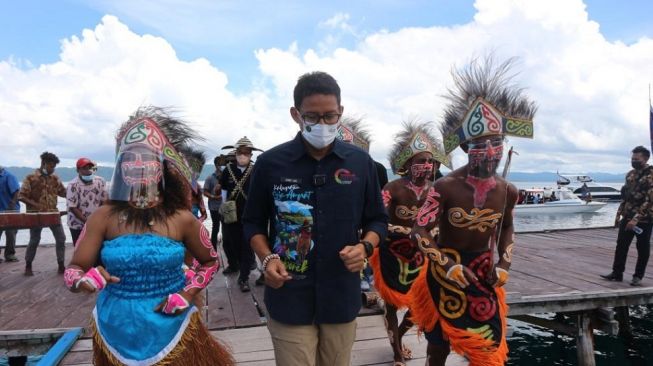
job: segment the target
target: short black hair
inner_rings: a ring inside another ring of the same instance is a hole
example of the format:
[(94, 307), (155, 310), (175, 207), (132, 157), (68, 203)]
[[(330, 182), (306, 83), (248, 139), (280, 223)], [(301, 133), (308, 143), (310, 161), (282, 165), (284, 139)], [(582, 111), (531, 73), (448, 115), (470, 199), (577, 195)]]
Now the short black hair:
[(213, 161), (215, 166), (224, 165), (226, 160), (226, 156), (223, 154), (219, 154), (221, 155), (217, 155), (214, 159), (214, 161)]
[(50, 163), (59, 164), (60, 160), (59, 159), (54, 153), (48, 152), (46, 151), (41, 154), (40, 157), (42, 163)]
[(317, 94), (332, 95), (336, 96), (339, 107), (341, 102), (340, 88), (336, 80), (332, 76), (327, 73), (319, 71), (314, 72), (307, 73), (300, 76), (294, 89), (294, 104), (295, 108), (300, 108), (304, 98)]
[(635, 153), (639, 153), (641, 154), (648, 160), (650, 156), (650, 151), (645, 147), (640, 145), (640, 146), (635, 147), (632, 151), (633, 155)]

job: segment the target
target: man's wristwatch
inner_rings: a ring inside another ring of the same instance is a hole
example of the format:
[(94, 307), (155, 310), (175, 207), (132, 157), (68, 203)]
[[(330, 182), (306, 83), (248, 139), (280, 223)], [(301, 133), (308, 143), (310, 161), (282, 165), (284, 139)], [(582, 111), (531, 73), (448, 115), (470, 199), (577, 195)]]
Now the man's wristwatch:
[(363, 244), (365, 251), (366, 257), (368, 258), (372, 256), (374, 249), (374, 245), (370, 242), (366, 240), (361, 240), (360, 243)]

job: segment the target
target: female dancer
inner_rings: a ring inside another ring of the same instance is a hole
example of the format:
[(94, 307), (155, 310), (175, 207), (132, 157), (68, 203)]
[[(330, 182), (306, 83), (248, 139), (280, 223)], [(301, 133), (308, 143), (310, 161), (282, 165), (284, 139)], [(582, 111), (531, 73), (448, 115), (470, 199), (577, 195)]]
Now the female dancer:
[[(189, 192), (192, 173), (178, 151), (197, 135), (183, 123), (170, 117), (164, 110), (154, 107), (145, 107), (139, 109), (119, 130), (117, 137), (117, 159), (110, 192), (110, 201), (91, 215), (82, 232), (72, 260), (65, 272), (65, 284), (74, 292), (99, 292), (92, 317), (94, 365), (234, 365), (232, 357), (209, 333), (201, 322), (198, 310), (192, 303), (193, 297), (208, 285), (218, 268), (217, 254), (210, 242), (208, 232), (190, 212)], [(186, 248), (201, 263), (195, 274), (186, 279), (181, 268)], [(94, 266), (99, 259), (102, 266)]]

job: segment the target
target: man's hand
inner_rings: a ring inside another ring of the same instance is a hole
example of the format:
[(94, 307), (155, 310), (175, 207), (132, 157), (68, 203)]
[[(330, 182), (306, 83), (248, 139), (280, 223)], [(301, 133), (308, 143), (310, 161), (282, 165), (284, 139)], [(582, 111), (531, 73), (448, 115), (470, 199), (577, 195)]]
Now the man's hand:
[(364, 245), (359, 243), (359, 244), (349, 246), (345, 246), (339, 253), (341, 259), (344, 263), (346, 268), (351, 272), (360, 272), (364, 267), (365, 259), (366, 257)]
[(626, 230), (632, 231), (636, 225), (637, 225), (638, 221), (634, 219), (632, 219), (627, 223), (626, 228)]
[(265, 271), (264, 277), (266, 285), (272, 288), (277, 289), (283, 286), (285, 282), (292, 279), (292, 278), (288, 273), (282, 261), (278, 259), (271, 259), (267, 264)]
[(493, 287), (501, 287), (505, 285), (508, 281), (509, 277), (509, 273), (506, 269), (499, 267), (495, 267), (494, 272), (491, 278), (490, 279), (489, 284)]
[(463, 289), (470, 285), (470, 281), (475, 282), (479, 280), (477, 278), (470, 269), (460, 264), (456, 264), (448, 270), (446, 275), (446, 279), (452, 282), (458, 286)]

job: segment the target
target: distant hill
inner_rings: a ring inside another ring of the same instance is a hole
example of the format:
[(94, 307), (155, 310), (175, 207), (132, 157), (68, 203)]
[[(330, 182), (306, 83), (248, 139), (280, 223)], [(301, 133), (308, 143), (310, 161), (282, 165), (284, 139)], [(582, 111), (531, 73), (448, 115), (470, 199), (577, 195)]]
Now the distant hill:
[[(55, 174), (57, 175), (65, 182), (72, 180), (77, 176), (77, 172), (75, 168), (67, 167), (56, 167)], [(33, 172), (36, 168), (20, 167), (4, 167), (9, 171), (16, 176), (19, 181), (23, 181), (24, 177)], [(110, 166), (99, 166), (96, 174), (108, 181), (112, 178), (114, 168)], [(206, 164), (199, 179), (203, 180), (215, 170), (214, 166)]]
[[(510, 172), (508, 177), (510, 181), (525, 182), (555, 182), (557, 177), (556, 172), (538, 172), (534, 173), (518, 172)], [(616, 174), (601, 172), (588, 172), (583, 174), (589, 175), (599, 182), (607, 182), (622, 183), (625, 178), (625, 173)], [(58, 167), (55, 172), (64, 182), (72, 180), (77, 174), (76, 169), (67, 167)], [(34, 171), (34, 168), (20, 167), (6, 167), (7, 170), (12, 172), (21, 182), (26, 175)], [(113, 172), (113, 167), (107, 166), (99, 166), (97, 174), (106, 179), (107, 181), (111, 179)], [(206, 164), (199, 179), (203, 180), (214, 171), (214, 166), (210, 164)], [(398, 178), (393, 174), (391, 170), (388, 170), (388, 176), (390, 180)]]
[[(516, 172), (510, 172), (507, 178), (511, 181), (524, 182), (555, 182), (559, 176), (554, 172), (538, 172), (534, 173)], [(624, 183), (626, 173), (617, 174), (601, 172), (584, 172), (582, 173), (592, 177), (595, 181), (603, 183)]]

